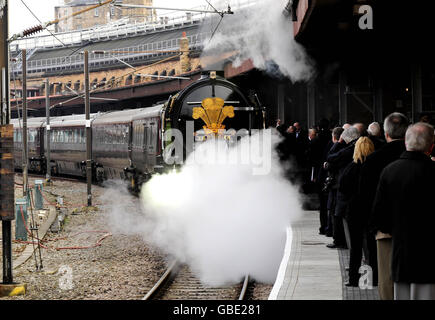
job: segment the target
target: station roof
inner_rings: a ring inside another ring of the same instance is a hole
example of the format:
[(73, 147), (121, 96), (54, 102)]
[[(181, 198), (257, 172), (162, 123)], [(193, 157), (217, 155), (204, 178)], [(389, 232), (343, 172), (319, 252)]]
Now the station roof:
[[(432, 43), (427, 35), (435, 26), (433, 15), (435, 8), (435, 2), (424, 0), (404, 1), (399, 4), (393, 1), (359, 0), (319, 0), (315, 1), (303, 0), (294, 0), (293, 5), (294, 15), (294, 34), (296, 41), (303, 45), (312, 56), (318, 61), (326, 61), (325, 63), (333, 63), (346, 61), (352, 64), (359, 60), (366, 61), (370, 59), (376, 62), (381, 60), (386, 61), (395, 60), (399, 63), (402, 59), (417, 58), (422, 55), (432, 58), (434, 52)], [(374, 21), (372, 27), (366, 27), (363, 22), (370, 18)]]

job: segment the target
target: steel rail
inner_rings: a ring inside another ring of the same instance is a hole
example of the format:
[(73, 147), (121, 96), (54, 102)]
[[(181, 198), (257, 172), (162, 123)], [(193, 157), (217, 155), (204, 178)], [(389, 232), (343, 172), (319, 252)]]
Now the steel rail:
[(167, 282), (168, 281), (170, 277), (174, 275), (174, 271), (179, 264), (178, 260), (174, 260), (163, 275), (154, 286), (142, 299), (143, 300), (151, 300), (162, 288)]
[(244, 280), (240, 295), (238, 300), (245, 300), (246, 295), (248, 288), (250, 278), (249, 275), (246, 275)]
[[(157, 296), (161, 291), (167, 282), (177, 274), (179, 268), (178, 268), (180, 264), (178, 260), (174, 260), (165, 272), (152, 288), (148, 292), (141, 300), (150, 300)], [(244, 279), (238, 300), (245, 300), (248, 290), (250, 279), (249, 275), (246, 275)]]

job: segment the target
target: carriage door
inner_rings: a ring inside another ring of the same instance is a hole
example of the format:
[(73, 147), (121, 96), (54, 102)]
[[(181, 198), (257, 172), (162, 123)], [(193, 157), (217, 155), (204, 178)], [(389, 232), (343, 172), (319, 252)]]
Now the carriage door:
[(149, 139), (147, 154), (148, 152), (148, 161), (147, 163), (149, 167), (149, 170), (152, 171), (155, 164), (156, 149), (157, 131), (157, 123), (154, 119), (149, 125), (150, 129), (149, 130), (149, 135), (148, 139)]
[(148, 160), (148, 147), (147, 149), (149, 136), (150, 135), (149, 131), (150, 128), (146, 120), (145, 121), (143, 124), (144, 128), (143, 133), (144, 134), (143, 139), (143, 146), (142, 159), (144, 171), (146, 171)]

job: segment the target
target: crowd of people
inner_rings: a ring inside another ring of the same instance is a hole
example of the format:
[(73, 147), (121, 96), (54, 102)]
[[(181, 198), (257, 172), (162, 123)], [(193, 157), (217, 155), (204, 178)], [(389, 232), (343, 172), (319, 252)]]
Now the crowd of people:
[(367, 128), (363, 123), (345, 124), (339, 127), (329, 128), (329, 123), (323, 119), (316, 128), (311, 128), (305, 132), (298, 121), (288, 128), (278, 120), (276, 128), (284, 138), (277, 148), (282, 162), (290, 161), (298, 170), (290, 170), (288, 176), (291, 180), (304, 186), (304, 191), (318, 192), (320, 203), (320, 224), (319, 233), (333, 239), (327, 247), (333, 249), (350, 249), (350, 256), (347, 287), (360, 287), (360, 269), (363, 264), (370, 266), (372, 286), (377, 286), (381, 300), (435, 299), (435, 256), (430, 253), (435, 245), (435, 238), (430, 234), (435, 223), (435, 215), (432, 198), (435, 194), (435, 164), (434, 127), (423, 119), (419, 122), (412, 125), (406, 116), (400, 113), (393, 113), (384, 118), (383, 129), (379, 123), (373, 122)]

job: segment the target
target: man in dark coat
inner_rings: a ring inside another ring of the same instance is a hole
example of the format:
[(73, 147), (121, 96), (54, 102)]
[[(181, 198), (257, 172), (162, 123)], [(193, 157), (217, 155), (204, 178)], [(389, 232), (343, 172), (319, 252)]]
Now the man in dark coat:
[[(341, 137), (347, 145), (343, 149), (335, 153), (330, 153), (327, 159), (326, 166), (325, 166), (328, 171), (334, 174), (336, 183), (333, 189), (332, 196), (336, 197), (338, 186), (337, 184), (340, 179), (342, 173), (346, 166), (353, 161), (353, 156), (355, 144), (360, 136), (358, 129), (354, 127), (350, 127), (344, 130)], [(334, 242), (326, 246), (329, 248), (345, 248), (347, 247), (346, 243), (345, 232), (343, 224), (343, 220), (344, 216), (342, 214), (340, 199), (336, 198), (332, 200), (336, 202), (333, 205), (333, 234)]]
[[(361, 197), (362, 211), (366, 213), (367, 223), (370, 218), (370, 213), (372, 209), (377, 187), (382, 170), (388, 165), (399, 158), (402, 153), (406, 150), (404, 141), (409, 122), (408, 118), (404, 115), (400, 113), (392, 113), (384, 119), (384, 131), (387, 144), (367, 157), (366, 161), (363, 165), (361, 170), (360, 185), (359, 189)], [(373, 283), (378, 285), (379, 295), (382, 300), (393, 300), (393, 284), (390, 274), (390, 258), (392, 247), (392, 242), (391, 235), (379, 233), (374, 229), (375, 234), (367, 234), (368, 259), (371, 266), (377, 266), (377, 269), (373, 269)], [(372, 219), (376, 219), (375, 215)], [(374, 228), (369, 227), (369, 230)]]
[(345, 142), (339, 143), (342, 132), (343, 133), (344, 129), (340, 127), (335, 127), (332, 132), (332, 138), (329, 142), (325, 148), (324, 153), (322, 159), (322, 165), (319, 173), (318, 180), (322, 187), (320, 199), (320, 224), (319, 233), (324, 234), (329, 237), (333, 237), (333, 225), (332, 214), (333, 206), (332, 199), (335, 197), (332, 195), (333, 189), (332, 191), (333, 184), (331, 184), (333, 177), (333, 173), (328, 171), (323, 164), (326, 164), (326, 160), (329, 155), (337, 152), (346, 146)]
[(306, 181), (307, 185), (312, 187), (313, 191), (318, 189), (317, 184), (317, 179), (320, 168), (322, 164), (323, 146), (318, 136), (317, 129), (313, 128), (309, 128), (308, 140), (306, 155), (307, 163), (309, 166), (309, 170), (308, 175)]
[(435, 189), (434, 185), (435, 177), (435, 164), (429, 157), (433, 149), (434, 129), (430, 124), (420, 122), (409, 127), (406, 133), (405, 142), (407, 151), (402, 154), (399, 159), (386, 167), (382, 172), (378, 186), (373, 209), (376, 219), (374, 223), (377, 230), (383, 233), (393, 235), (393, 250), (391, 266), (394, 285), (394, 300), (435, 300), (435, 256), (433, 252), (435, 245), (435, 240), (433, 236), (433, 228), (435, 224), (435, 217), (432, 204)]
[[(302, 127), (299, 122), (295, 122), (292, 127), (295, 129), (293, 133), (295, 145), (294, 146), (294, 153), (295, 157), (294, 158), (296, 162), (297, 166), (297, 172), (295, 173), (295, 177), (294, 181), (299, 185), (303, 186), (305, 182), (308, 175), (309, 167), (307, 163), (306, 153), (308, 146), (308, 134)], [(302, 186), (301, 191), (304, 191), (304, 188)]]

